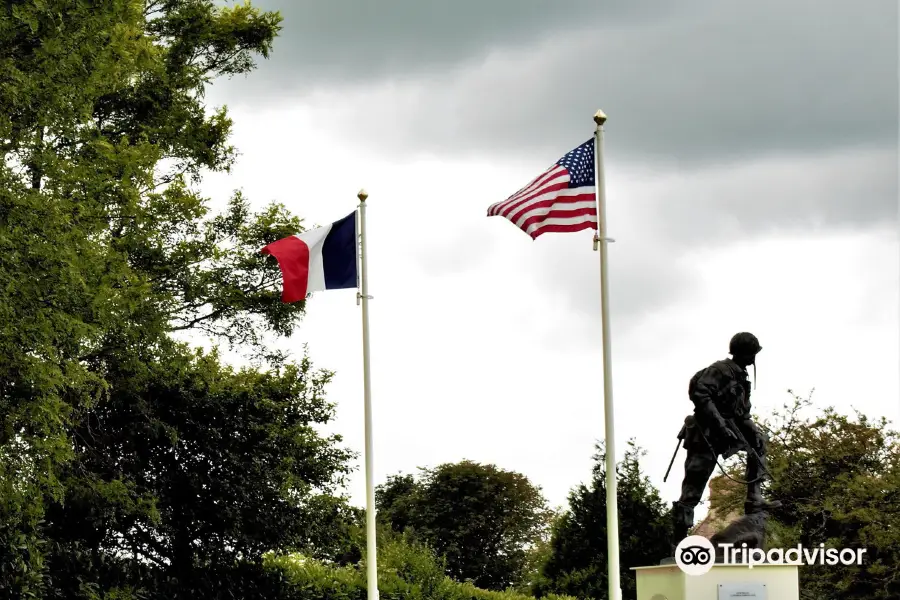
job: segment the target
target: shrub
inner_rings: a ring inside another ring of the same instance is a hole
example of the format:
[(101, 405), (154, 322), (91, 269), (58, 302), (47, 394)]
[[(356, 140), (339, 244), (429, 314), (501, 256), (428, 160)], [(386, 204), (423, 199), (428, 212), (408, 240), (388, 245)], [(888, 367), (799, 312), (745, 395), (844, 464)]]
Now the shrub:
[[(402, 535), (388, 535), (379, 540), (378, 559), (379, 595), (382, 600), (534, 600), (531, 596), (511, 591), (491, 591), (480, 589), (469, 583), (457, 582), (444, 575), (444, 563), (429, 548)], [(296, 554), (266, 557), (266, 567), (273, 579), (281, 581), (281, 594), (277, 600), (365, 600), (367, 595), (366, 568), (364, 561), (354, 565), (339, 566), (325, 563)], [(547, 600), (566, 600), (566, 597), (550, 595)]]

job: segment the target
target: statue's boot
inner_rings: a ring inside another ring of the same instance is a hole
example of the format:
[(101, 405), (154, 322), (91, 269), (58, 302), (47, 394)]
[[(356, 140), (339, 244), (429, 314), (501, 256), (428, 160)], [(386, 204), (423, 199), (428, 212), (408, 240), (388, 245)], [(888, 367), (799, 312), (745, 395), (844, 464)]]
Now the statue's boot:
[(693, 526), (694, 514), (694, 508), (677, 501), (673, 503), (672, 518), (673, 516), (673, 556), (674, 554), (674, 549), (681, 540), (688, 536), (689, 529)]
[(782, 502), (777, 500), (767, 500), (761, 497), (757, 497), (753, 498), (748, 498), (744, 504), (744, 510), (745, 514), (752, 514), (760, 512), (769, 512), (774, 509), (782, 507)]
[(767, 500), (762, 496), (761, 489), (761, 482), (756, 481), (748, 486), (747, 498), (744, 504), (744, 508), (745, 514), (752, 514), (760, 512), (769, 512), (782, 506), (781, 502), (777, 500)]

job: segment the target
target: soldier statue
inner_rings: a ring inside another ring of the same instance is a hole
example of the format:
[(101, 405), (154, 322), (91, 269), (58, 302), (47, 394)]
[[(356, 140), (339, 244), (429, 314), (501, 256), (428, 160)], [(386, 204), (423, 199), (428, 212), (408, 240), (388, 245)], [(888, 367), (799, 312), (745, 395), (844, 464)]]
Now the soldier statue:
[(718, 455), (725, 459), (742, 450), (747, 454), (746, 478), (747, 494), (744, 508), (747, 515), (762, 512), (781, 506), (780, 502), (769, 502), (762, 497), (761, 486), (766, 470), (765, 464), (767, 437), (750, 418), (750, 389), (747, 367), (753, 365), (755, 374), (755, 357), (762, 349), (756, 336), (742, 331), (731, 338), (729, 350), (731, 358), (719, 361), (695, 374), (689, 385), (689, 396), (694, 405), (694, 414), (685, 419), (685, 425), (679, 437), (683, 439), (687, 455), (680, 499), (673, 504), (674, 534), (675, 544), (686, 537), (693, 524), (695, 509), (717, 464)]

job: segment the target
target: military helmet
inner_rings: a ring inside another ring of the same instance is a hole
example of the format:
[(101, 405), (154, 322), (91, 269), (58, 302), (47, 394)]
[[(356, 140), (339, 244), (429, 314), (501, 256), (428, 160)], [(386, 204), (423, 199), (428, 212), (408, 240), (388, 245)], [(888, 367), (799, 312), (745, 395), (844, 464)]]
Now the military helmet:
[(730, 341), (729, 348), (729, 353), (733, 355), (740, 353), (754, 355), (761, 351), (762, 348), (756, 336), (747, 332), (742, 332), (734, 335)]

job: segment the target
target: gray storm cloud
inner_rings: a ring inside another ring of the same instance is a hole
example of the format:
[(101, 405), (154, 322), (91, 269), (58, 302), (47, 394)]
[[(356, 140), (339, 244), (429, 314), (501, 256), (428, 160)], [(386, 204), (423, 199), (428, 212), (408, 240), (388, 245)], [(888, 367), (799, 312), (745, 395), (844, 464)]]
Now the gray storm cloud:
[[(857, 5), (837, 0), (763, 0), (747, 3), (695, 0), (680, 2), (492, 0), (436, 3), (413, 0), (368, 3), (346, 0), (282, 2), (256, 1), (256, 6), (282, 10), (286, 22), (273, 56), (248, 78), (216, 84), (210, 97), (257, 108), (301, 104), (314, 110), (323, 128), (399, 161), (421, 154), (529, 160), (543, 168), (591, 135), (593, 111), (602, 107), (610, 116), (606, 135), (611, 233), (618, 238), (611, 269), (618, 327), (690, 294), (694, 283), (677, 258), (697, 246), (719, 248), (734, 240), (812, 229), (868, 228), (897, 218), (898, 176), (898, 6), (890, 0), (871, 0)], [(598, 291), (595, 256), (553, 242), (530, 267), (536, 279), (561, 290), (560, 309), (595, 321)], [(449, 257), (447, 242), (422, 251), (422, 263), (453, 274), (478, 264), (478, 253)], [(459, 234), (487, 253), (488, 241), (480, 226)], [(617, 186), (615, 174), (635, 166), (641, 175)], [(485, 207), (501, 198), (484, 198)]]
[(327, 2), (260, 2), (262, 8), (283, 8), (286, 23), (271, 61), (263, 62), (247, 83), (240, 79), (220, 86), (230, 101), (255, 104), (308, 101), (333, 115), (335, 124), (393, 153), (541, 153), (558, 151), (590, 130), (590, 116), (600, 106), (610, 115), (609, 129), (621, 157), (687, 168), (700, 164), (733, 162), (764, 153), (801, 153), (858, 145), (896, 146), (898, 133), (898, 11), (895, 1), (873, 0), (858, 9), (838, 0), (761, 1), (745, 3), (694, 0), (687, 2), (483, 2), (425, 3), (409, 1), (367, 4), (343, 0)]
[[(274, 55), (254, 79), (268, 85), (280, 85), (303, 90), (323, 84), (328, 85), (370, 83), (376, 80), (430, 72), (437, 68), (448, 68), (459, 63), (483, 58), (492, 48), (527, 46), (548, 35), (577, 32), (601, 23), (620, 24), (656, 22), (689, 12), (703, 4), (695, 0), (681, 0), (676, 7), (667, 0), (495, 0), (456, 0), (452, 2), (424, 2), (420, 0), (382, 0), (378, 2), (362, 2), (358, 0), (255, 0), (252, 4), (264, 10), (278, 10), (284, 18), (284, 31), (277, 41)], [(219, 2), (225, 6), (234, 2)]]
[[(802, 158), (758, 160), (750, 163), (687, 173), (667, 172), (654, 175), (653, 170), (632, 170), (620, 176), (612, 165), (607, 197), (609, 233), (615, 239), (610, 256), (611, 301), (615, 309), (615, 325), (623, 332), (640, 323), (646, 315), (689, 297), (697, 287), (696, 275), (685, 258), (705, 247), (710, 253), (739, 241), (828, 230), (833, 232), (880, 228), (897, 215), (898, 172), (896, 151), (852, 152)], [(524, 234), (507, 237), (505, 249), (518, 264), (517, 271), (527, 273), (537, 283), (554, 292), (560, 313), (579, 321), (586, 338), (596, 334), (599, 326), (598, 306), (599, 286), (597, 254), (589, 250), (590, 234), (575, 235), (546, 235), (533, 242)], [(487, 234), (492, 227), (512, 230), (515, 226), (501, 218), (486, 219), (458, 231), (443, 243), (429, 242), (417, 256), (422, 270), (432, 273), (456, 273), (479, 266), (479, 254), (500, 250)], [(465, 246), (466, 253), (449, 250)], [(519, 244), (521, 255), (511, 252)]]

